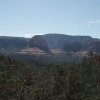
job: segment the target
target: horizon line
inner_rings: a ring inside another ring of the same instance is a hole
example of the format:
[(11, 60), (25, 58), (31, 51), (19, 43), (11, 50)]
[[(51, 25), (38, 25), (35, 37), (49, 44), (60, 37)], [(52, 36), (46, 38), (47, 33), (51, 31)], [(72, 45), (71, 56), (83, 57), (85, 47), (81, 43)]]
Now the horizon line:
[[(23, 35), (23, 36), (16, 36), (16, 35), (0, 35), (0, 37), (20, 37), (20, 38), (31, 38), (37, 35), (66, 35), (66, 36), (87, 36), (92, 38), (97, 38), (97, 37), (94, 37), (89, 35), (79, 35), (79, 34), (77, 35), (62, 34), (62, 33), (31, 34), (31, 36), (25, 36)], [(32, 36), (33, 35), (33, 36)], [(99, 39), (99, 38), (98, 39)]]

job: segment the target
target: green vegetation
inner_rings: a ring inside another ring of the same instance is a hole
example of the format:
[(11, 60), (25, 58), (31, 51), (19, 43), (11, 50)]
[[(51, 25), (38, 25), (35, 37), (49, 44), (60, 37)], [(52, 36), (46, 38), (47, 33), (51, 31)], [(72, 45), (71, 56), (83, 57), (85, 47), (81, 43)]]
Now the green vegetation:
[(100, 100), (100, 67), (99, 63), (96, 63), (94, 59), (92, 54), (90, 52), (90, 56), (88, 58), (84, 57), (83, 61), (80, 63), (71, 63), (53, 64), (45, 64), (37, 63), (39, 64), (25, 62), (23, 61), (17, 61), (1, 54), (0, 55), (0, 100)]

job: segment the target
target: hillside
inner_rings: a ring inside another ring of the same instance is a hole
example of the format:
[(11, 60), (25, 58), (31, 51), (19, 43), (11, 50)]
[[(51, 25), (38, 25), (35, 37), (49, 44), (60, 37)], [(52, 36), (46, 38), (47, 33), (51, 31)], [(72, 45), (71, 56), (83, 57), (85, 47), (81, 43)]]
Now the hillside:
[(37, 47), (42, 50), (47, 51), (49, 51), (49, 49), (47, 41), (41, 36), (39, 35), (37, 35), (33, 37), (29, 40), (29, 47), (33, 48), (31, 47)]
[(50, 48), (63, 48), (65, 44), (71, 44), (75, 42), (78, 42), (82, 44), (83, 45), (87, 45), (85, 44), (90, 43), (96, 40), (96, 39), (93, 38), (89, 36), (74, 36), (62, 34), (47, 34), (42, 36), (47, 40), (47, 42)]
[(6, 53), (11, 53), (16, 52), (21, 49), (24, 48), (28, 47), (27, 46), (27, 41), (28, 39), (27, 38), (19, 37), (10, 37), (4, 36), (0, 36), (0, 51)]
[[(74, 52), (74, 53), (76, 52), (91, 51), (95, 52), (100, 53), (100, 39), (93, 38), (89, 36), (73, 36), (62, 34), (47, 34), (45, 35), (38, 35), (34, 36), (31, 38), (15, 37), (5, 37), (1, 36), (0, 39), (0, 51), (4, 53), (10, 54), (14, 53), (21, 52), (26, 49), (27, 52), (25, 52), (31, 54), (35, 54), (36, 56), (34, 48), (38, 48), (37, 53), (38, 55), (42, 49), (42, 52), (44, 52), (44, 54), (48, 52), (48, 53), (52, 54), (56, 54), (58, 55), (62, 54), (62, 51), (65, 52)], [(29, 49), (27, 48), (31, 48), (33, 51), (30, 53)], [(64, 54), (66, 53), (63, 53), (63, 55)]]

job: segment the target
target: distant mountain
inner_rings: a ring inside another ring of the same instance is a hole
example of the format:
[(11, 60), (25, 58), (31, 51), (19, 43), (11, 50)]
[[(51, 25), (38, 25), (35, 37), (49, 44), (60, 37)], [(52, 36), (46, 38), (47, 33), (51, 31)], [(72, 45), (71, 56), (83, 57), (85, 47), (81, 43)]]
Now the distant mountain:
[(22, 37), (0, 37), (0, 48), (8, 49), (6, 48), (10, 49), (9, 48), (11, 49), (16, 48), (22, 48), (26, 47), (27, 41), (27, 39)]
[(100, 54), (100, 41), (95, 41), (87, 45), (85, 49), (88, 51), (90, 51), (99, 52)]
[[(93, 38), (89, 36), (74, 36), (62, 34), (47, 34), (45, 35), (38, 35), (34, 36), (31, 38), (15, 37), (10, 37), (0, 36), (0, 51), (3, 52), (11, 52), (9, 53), (15, 52), (15, 53), (20, 51), (24, 49), (30, 48), (39, 48), (41, 50), (46, 51), (44, 52), (51, 51), (53, 50), (51, 49), (56, 49), (52, 51), (56, 51), (60, 49), (62, 49), (59, 51), (63, 51), (62, 50), (66, 52), (75, 52), (86, 51), (90, 51), (99, 52), (100, 54), (100, 39)], [(31, 50), (35, 51), (33, 49)]]
[(29, 40), (29, 47), (33, 48), (31, 47), (37, 47), (42, 50), (47, 51), (49, 51), (49, 49), (47, 41), (40, 35), (37, 35), (33, 37)]
[(85, 44), (90, 43), (96, 40), (96, 39), (93, 38), (89, 36), (74, 36), (62, 34), (47, 34), (42, 36), (47, 40), (47, 42), (50, 48), (62, 48), (67, 44), (71, 44), (75, 42), (78, 42), (82, 44), (83, 45), (87, 45)]
[(89, 36), (74, 36), (62, 34), (45, 34), (47, 35), (43, 35), (43, 36), (46, 40), (50, 49), (54, 49), (58, 48), (59, 50), (59, 48), (64, 50), (64, 51), (68, 52), (73, 51), (71, 52), (85, 51), (83, 50), (91, 51), (100, 52), (100, 45), (99, 47), (100, 43), (100, 39), (93, 38)]
[(6, 53), (10, 53), (15, 52), (19, 50), (27, 47), (27, 43), (28, 39), (27, 38), (19, 37), (10, 37), (4, 36), (0, 36), (0, 51)]

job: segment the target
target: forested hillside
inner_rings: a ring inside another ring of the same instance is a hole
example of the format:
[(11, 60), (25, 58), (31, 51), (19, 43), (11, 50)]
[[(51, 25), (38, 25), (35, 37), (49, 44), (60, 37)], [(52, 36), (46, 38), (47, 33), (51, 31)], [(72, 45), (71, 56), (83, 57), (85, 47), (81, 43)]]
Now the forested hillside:
[(89, 57), (84, 57), (83, 61), (80, 63), (67, 63), (55, 64), (53, 63), (49, 64), (38, 64), (30, 63), (23, 61), (20, 62), (13, 59), (7, 56), (0, 54), (0, 100), (99, 100), (100, 98), (100, 56), (98, 55), (94, 56), (91, 51), (88, 56)]

